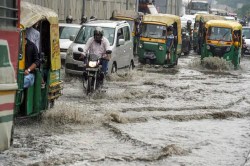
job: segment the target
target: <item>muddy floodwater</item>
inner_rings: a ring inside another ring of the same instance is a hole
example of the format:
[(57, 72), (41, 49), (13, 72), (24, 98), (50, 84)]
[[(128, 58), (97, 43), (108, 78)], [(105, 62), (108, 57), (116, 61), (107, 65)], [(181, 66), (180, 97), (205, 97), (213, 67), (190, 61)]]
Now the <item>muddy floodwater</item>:
[(102, 90), (87, 97), (83, 92), (81, 80), (76, 77), (69, 77), (65, 80), (63, 94), (52, 109), (44, 113), (40, 118), (26, 119), (18, 119), (15, 126), (14, 144), (10, 149), (0, 153), (0, 165), (27, 166), (44, 166), (55, 165), (78, 166), (161, 166), (242, 166), (249, 165), (250, 141), (250, 57), (241, 58), (241, 66), (239, 70), (214, 70), (201, 68), (198, 55), (193, 54), (180, 57), (178, 65), (173, 68), (164, 68), (160, 66), (153, 66), (137, 64), (133, 71), (124, 70), (108, 77)]

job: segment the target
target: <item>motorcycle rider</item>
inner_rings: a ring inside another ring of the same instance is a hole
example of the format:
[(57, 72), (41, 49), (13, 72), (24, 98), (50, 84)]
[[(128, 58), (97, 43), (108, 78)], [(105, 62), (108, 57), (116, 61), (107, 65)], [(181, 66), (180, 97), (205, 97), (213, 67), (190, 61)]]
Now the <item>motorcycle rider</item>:
[[(96, 27), (94, 31), (94, 36), (89, 38), (83, 50), (83, 52), (80, 58), (83, 59), (86, 55), (86, 53), (98, 55), (100, 59), (100, 63), (102, 66), (101, 71), (100, 80), (103, 80), (105, 74), (107, 74), (108, 68), (108, 63), (110, 59), (110, 55), (107, 55), (106, 52), (107, 50), (111, 50), (110, 48), (110, 44), (108, 40), (104, 35), (103, 29), (100, 27)], [(85, 71), (83, 74), (84, 78), (86, 78), (87, 74)]]
[(73, 21), (73, 17), (70, 15), (69, 14), (66, 18), (66, 23), (72, 23)]
[(81, 19), (81, 23), (80, 24), (86, 23), (88, 21), (87, 16), (83, 15), (82, 15)]
[(187, 31), (190, 38), (190, 47), (192, 47), (193, 39), (193, 30), (191, 26), (192, 25), (192, 21), (190, 20), (188, 20), (187, 23)]

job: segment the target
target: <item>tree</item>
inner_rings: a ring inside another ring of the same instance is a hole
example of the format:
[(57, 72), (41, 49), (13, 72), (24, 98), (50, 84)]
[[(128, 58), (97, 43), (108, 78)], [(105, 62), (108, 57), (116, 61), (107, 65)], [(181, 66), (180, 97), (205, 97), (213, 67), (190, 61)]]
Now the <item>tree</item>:
[(237, 10), (237, 14), (242, 17), (243, 17), (245, 16), (250, 17), (250, 4), (246, 4), (248, 5), (245, 5), (241, 8)]
[[(218, 4), (221, 4), (229, 6), (233, 8), (235, 8), (236, 2), (235, 0), (217, 0)], [(241, 3), (245, 5), (250, 4), (250, 1), (248, 0), (237, 0), (237, 3)]]

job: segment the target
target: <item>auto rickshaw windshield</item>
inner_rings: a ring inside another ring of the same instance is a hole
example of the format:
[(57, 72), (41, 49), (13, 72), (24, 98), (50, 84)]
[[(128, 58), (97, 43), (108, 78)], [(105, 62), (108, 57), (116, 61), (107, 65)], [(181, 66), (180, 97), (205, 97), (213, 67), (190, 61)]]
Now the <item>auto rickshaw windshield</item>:
[(142, 29), (142, 34), (141, 32), (142, 37), (153, 38), (161, 39), (165, 39), (166, 37), (166, 26), (162, 25), (152, 24), (143, 24)]
[(232, 30), (230, 28), (218, 27), (210, 27), (208, 30), (208, 38), (206, 39), (211, 40), (228, 41), (226, 42), (232, 41)]

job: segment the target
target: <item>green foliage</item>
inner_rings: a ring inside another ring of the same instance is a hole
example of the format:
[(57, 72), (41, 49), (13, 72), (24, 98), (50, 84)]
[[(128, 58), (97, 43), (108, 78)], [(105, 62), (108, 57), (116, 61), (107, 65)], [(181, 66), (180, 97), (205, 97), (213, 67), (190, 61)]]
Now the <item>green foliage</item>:
[[(233, 8), (235, 8), (236, 4), (236, 0), (217, 0), (218, 4), (228, 5), (229, 6)], [(250, 1), (248, 0), (237, 0), (237, 3), (243, 3), (244, 5), (249, 4), (250, 4)]]
[[(243, 5), (243, 7), (237, 10), (238, 17), (242, 17), (248, 15), (246, 16), (250, 16), (250, 1), (248, 0), (237, 0), (237, 3), (242, 3)], [(218, 4), (221, 4), (229, 6), (233, 8), (237, 7), (236, 6), (236, 1), (234, 0), (217, 0)]]
[(248, 16), (249, 18), (250, 14), (250, 4), (246, 4), (248, 5), (245, 5), (241, 8), (237, 10), (237, 14), (241, 17)]

